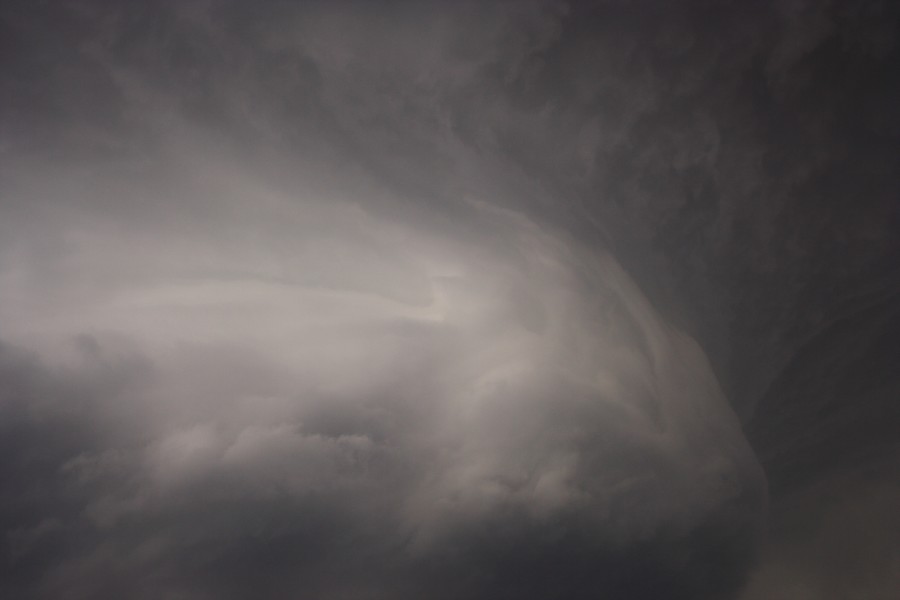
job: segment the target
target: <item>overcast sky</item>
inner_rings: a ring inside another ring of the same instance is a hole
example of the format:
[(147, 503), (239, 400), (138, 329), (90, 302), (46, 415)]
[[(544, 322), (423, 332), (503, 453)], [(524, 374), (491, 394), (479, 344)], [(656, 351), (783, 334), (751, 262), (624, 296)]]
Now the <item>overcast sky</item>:
[(900, 9), (892, 2), (385, 1), (165, 0), (146, 2), (12, 0), (0, 8), (0, 596), (19, 599), (241, 599), (402, 600), (483, 599), (888, 600), (900, 593), (900, 376), (900, 177)]

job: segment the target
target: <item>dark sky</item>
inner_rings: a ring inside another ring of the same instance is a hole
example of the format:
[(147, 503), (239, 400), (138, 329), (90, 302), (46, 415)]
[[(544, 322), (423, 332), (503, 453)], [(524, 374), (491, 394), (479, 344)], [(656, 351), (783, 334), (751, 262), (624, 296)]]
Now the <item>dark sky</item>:
[(892, 600), (900, 594), (900, 20), (900, 4), (889, 1), (315, 1), (161, 0), (152, 2), (7, 0), (0, 5), (0, 598), (29, 600), (282, 600)]

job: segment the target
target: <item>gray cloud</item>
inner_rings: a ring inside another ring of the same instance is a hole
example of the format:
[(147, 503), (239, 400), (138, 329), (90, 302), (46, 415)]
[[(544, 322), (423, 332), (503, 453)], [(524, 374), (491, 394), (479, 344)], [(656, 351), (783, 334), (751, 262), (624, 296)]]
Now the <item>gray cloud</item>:
[[(733, 598), (753, 564), (768, 509), (767, 485), (757, 454), (774, 482), (772, 541), (742, 598), (827, 589), (877, 594), (896, 585), (889, 560), (868, 571), (838, 553), (797, 558), (819, 539), (792, 532), (803, 514), (813, 514), (823, 539), (891, 548), (867, 522), (847, 533), (821, 524), (868, 511), (868, 489), (880, 515), (894, 491), (878, 481), (814, 512), (815, 490), (852, 488), (827, 448), (840, 438), (861, 463), (891, 452), (888, 355), (895, 282), (885, 265), (895, 256), (892, 164), (886, 148), (897, 133), (891, 93), (881, 83), (895, 57), (890, 6), (821, 4), (640, 6), (630, 3), (307, 3), (165, 2), (139, 8), (91, 0), (59, 6), (14, 1), (4, 12), (0, 119), (0, 390), (3, 564), (0, 591), (22, 598)], [(843, 209), (838, 194), (859, 189), (859, 210)], [(870, 333), (842, 335), (844, 317)], [(885, 385), (861, 389), (857, 381), (872, 374)]]
[[(253, 268), (241, 278), (182, 276), (167, 255), (179, 246), (179, 237), (120, 265), (123, 253), (102, 251), (117, 239), (101, 229), (77, 241), (66, 255), (82, 277), (128, 270), (123, 283), (95, 288), (86, 300), (63, 294), (34, 305), (28, 290), (7, 285), (9, 295), (23, 299), (6, 307), (12, 335), (61, 365), (61, 374), (36, 364), (34, 382), (53, 381), (46, 411), (64, 410), (77, 380), (86, 378), (89, 400), (62, 422), (93, 424), (93, 434), (49, 463), (51, 481), (74, 494), (75, 516), (40, 518), (9, 533), (17, 561), (49, 531), (91, 531), (79, 558), (67, 557), (40, 583), (49, 597), (84, 585), (83, 597), (112, 594), (134, 576), (147, 577), (151, 595), (190, 586), (192, 568), (209, 569), (227, 582), (229, 561), (250, 562), (233, 585), (257, 585), (256, 569), (269, 570), (266, 547), (287, 544), (273, 566), (276, 585), (325, 595), (361, 585), (383, 594), (485, 597), (525, 593), (526, 586), (549, 593), (594, 594), (599, 586), (684, 586), (685, 593), (705, 593), (722, 585), (715, 574), (680, 583), (682, 552), (721, 543), (740, 553), (757, 533), (764, 504), (763, 477), (702, 353), (690, 339), (665, 325), (611, 257), (548, 234), (518, 215), (482, 208), (484, 221), (494, 223), (492, 240), (469, 237), (464, 246), (440, 236), (402, 230), (405, 250), (425, 281), (425, 295), (385, 294), (364, 284), (369, 271), (351, 245), (362, 242), (354, 225), (362, 219), (377, 235), (379, 220), (330, 204), (322, 210), (329, 216), (328, 245), (351, 254), (337, 265), (350, 283), (254, 278)], [(121, 389), (93, 381), (120, 381), (119, 347), (140, 347), (143, 377)], [(327, 263), (335, 259), (310, 237), (288, 254), (302, 265), (308, 253)], [(561, 572), (539, 570), (523, 580), (518, 570), (561, 553), (569, 557)], [(344, 563), (350, 579), (286, 578), (280, 559), (295, 573), (329, 571)], [(695, 540), (697, 529), (722, 520), (714, 541)], [(392, 572), (410, 589), (391, 592), (383, 578)], [(633, 569), (622, 573), (613, 565), (635, 552)], [(235, 263), (226, 250), (209, 269)], [(522, 541), (533, 540), (533, 548), (520, 555)], [(11, 420), (13, 430), (31, 426)]]

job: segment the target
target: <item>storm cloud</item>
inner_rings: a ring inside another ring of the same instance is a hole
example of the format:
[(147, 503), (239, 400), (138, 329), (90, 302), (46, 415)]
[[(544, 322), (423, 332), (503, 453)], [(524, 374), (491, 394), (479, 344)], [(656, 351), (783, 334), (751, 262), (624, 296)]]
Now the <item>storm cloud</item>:
[[(897, 340), (896, 158), (890, 150), (900, 132), (887, 73), (896, 61), (896, 11), (885, 5), (696, 3), (668, 6), (620, 2), (157, 2), (143, 6), (84, 0), (65, 4), (13, 2), (3, 9), (0, 153), (0, 593), (13, 598), (397, 598), (669, 598), (888, 597), (897, 585), (896, 538), (878, 533), (896, 504), (896, 381), (889, 360)], [(865, 565), (840, 551), (848, 543), (867, 548)]]

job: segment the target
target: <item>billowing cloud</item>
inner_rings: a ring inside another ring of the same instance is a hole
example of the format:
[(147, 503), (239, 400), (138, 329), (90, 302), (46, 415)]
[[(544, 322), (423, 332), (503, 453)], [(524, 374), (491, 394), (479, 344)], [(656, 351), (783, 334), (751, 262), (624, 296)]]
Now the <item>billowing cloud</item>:
[[(859, 216), (835, 210), (798, 227), (796, 190), (817, 190), (848, 142), (831, 123), (860, 100), (817, 94), (809, 118), (782, 140), (772, 133), (806, 104), (805, 64), (840, 32), (849, 51), (881, 67), (892, 51), (871, 14), (769, 7), (754, 16), (737, 4), (657, 12), (620, 2), (411, 3), (385, 2), (240, 3), (225, 1), (163, 2), (140, 8), (90, 1), (59, 7), (14, 2), (0, 36), (18, 51), (3, 74), (0, 164), (0, 594), (18, 598), (320, 598), (324, 599), (735, 598), (751, 567), (767, 520), (768, 492), (758, 453), (780, 486), (792, 463), (772, 455), (806, 447), (778, 405), (815, 388), (794, 383), (790, 363), (841, 302), (817, 293), (891, 249), (884, 189)], [(810, 539), (783, 534), (799, 515), (780, 495), (775, 539), (742, 597), (752, 600), (789, 589), (821, 590), (827, 571), (796, 556)], [(846, 172), (886, 183), (888, 171), (876, 139)], [(821, 252), (835, 258), (810, 285), (794, 284)], [(850, 496), (818, 515), (865, 513), (867, 504)], [(890, 130), (890, 109), (874, 105), (863, 129)], [(883, 562), (873, 589), (889, 589), (893, 562)], [(832, 252), (828, 234), (840, 222), (846, 254)], [(756, 409), (751, 450), (734, 409), (747, 419)], [(864, 589), (862, 567), (842, 589)], [(876, 485), (878, 498), (894, 498), (894, 488)], [(825, 528), (829, 540), (857, 539)]]
[[(68, 418), (94, 424), (95, 434), (56, 459), (54, 480), (78, 498), (74, 516), (46, 515), (16, 531), (17, 539), (40, 539), (54, 532), (86, 527), (96, 541), (59, 563), (42, 583), (50, 596), (76, 583), (87, 586), (85, 595), (112, 593), (107, 586), (135, 572), (155, 579), (155, 594), (190, 583), (189, 569), (211, 569), (228, 581), (227, 560), (249, 561), (234, 576), (256, 581), (255, 570), (282, 569), (261, 557), (227, 556), (280, 543), (297, 581), (278, 570), (273, 585), (297, 586), (299, 593), (350, 593), (357, 585), (378, 591), (392, 572), (408, 589), (381, 594), (490, 597), (510, 591), (593, 595), (600, 585), (650, 586), (679, 581), (684, 563), (715, 545), (741, 552), (757, 533), (764, 506), (764, 478), (701, 350), (690, 338), (666, 324), (612, 258), (507, 210), (470, 200), (464, 219), (478, 225), (463, 236), (419, 222), (405, 223), (366, 209), (365, 198), (292, 197), (245, 185), (237, 189), (260, 199), (217, 207), (210, 218), (223, 220), (215, 232), (184, 233), (176, 226), (90, 216), (84, 227), (63, 226), (68, 251), (48, 265), (78, 277), (39, 299), (28, 259), (4, 283), (9, 337), (58, 365), (34, 376), (53, 390), (29, 419), (11, 420), (10, 428), (43, 427), (44, 412), (65, 411), (70, 377), (87, 379), (93, 393)], [(703, 594), (723, 585), (716, 574), (695, 575), (699, 580), (666, 584)], [(559, 555), (567, 565), (558, 572), (514, 573)], [(114, 362), (122, 348), (132, 348), (140, 368), (132, 383), (127, 366)], [(619, 554), (634, 552), (640, 573), (618, 573)], [(347, 578), (319, 580), (311, 573), (346, 568)], [(695, 539), (695, 533), (714, 524), (716, 541)], [(196, 183), (190, 192), (206, 199), (215, 193)], [(194, 198), (175, 187), (187, 212)], [(244, 226), (257, 230), (251, 241), (240, 238)], [(123, 381), (109, 390), (92, 379)], [(246, 180), (232, 166), (230, 180)]]

